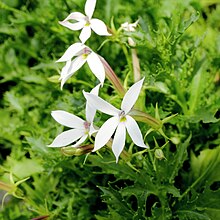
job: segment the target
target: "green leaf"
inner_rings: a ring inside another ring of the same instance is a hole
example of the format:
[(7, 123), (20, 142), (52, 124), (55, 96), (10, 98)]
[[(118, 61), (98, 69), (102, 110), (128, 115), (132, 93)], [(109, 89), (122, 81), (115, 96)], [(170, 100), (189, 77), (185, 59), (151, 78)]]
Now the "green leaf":
[(188, 102), (189, 109), (189, 113), (192, 114), (193, 114), (196, 109), (197, 107), (198, 109), (198, 103), (201, 96), (202, 96), (205, 82), (204, 69), (205, 65), (204, 63), (205, 59), (203, 59), (199, 62), (198, 62), (196, 67), (195, 68), (195, 72), (197, 69), (197, 72), (193, 78), (190, 87), (190, 98)]
[(44, 169), (43, 168), (39, 159), (31, 159), (23, 158), (19, 161), (16, 160), (10, 157), (8, 157), (7, 160), (7, 164), (5, 164), (5, 167), (9, 167), (7, 168), (19, 179), (23, 179), (32, 175), (43, 172)]
[(132, 218), (130, 217), (134, 215), (134, 213), (122, 196), (118, 191), (118, 190), (113, 189), (110, 183), (108, 188), (104, 187), (99, 187), (102, 191), (104, 193), (102, 197), (103, 197), (108, 204), (108, 205), (112, 207), (112, 213), (123, 213), (123, 218)]
[(203, 185), (205, 183), (211, 184), (212, 183), (215, 181), (220, 181), (220, 146), (214, 149), (206, 149), (200, 152), (200, 154), (197, 158), (192, 152), (191, 155), (191, 159), (190, 157), (191, 163), (191, 174), (194, 180), (200, 179), (199, 184), (199, 185)]

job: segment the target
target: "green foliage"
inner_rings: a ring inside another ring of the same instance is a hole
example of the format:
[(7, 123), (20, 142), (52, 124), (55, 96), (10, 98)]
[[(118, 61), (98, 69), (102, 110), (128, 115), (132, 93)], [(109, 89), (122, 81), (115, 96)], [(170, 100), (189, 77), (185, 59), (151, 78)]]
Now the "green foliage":
[[(62, 154), (60, 150), (46, 147), (64, 129), (54, 121), (50, 114), (54, 110), (64, 110), (84, 118), (85, 99), (82, 94), (82, 90), (88, 91), (96, 85), (97, 81), (86, 65), (69, 79), (61, 92), (58, 77), (63, 64), (55, 63), (69, 45), (78, 41), (79, 32), (73, 32), (57, 23), (64, 19), (70, 12), (77, 11), (83, 12), (85, 1), (66, 0), (62, 1), (58, 0), (18, 1), (3, 0), (0, 4), (0, 107), (0, 145), (1, 149), (0, 162), (0, 187), (3, 193), (8, 193), (0, 214), (0, 219), (26, 220), (43, 216), (48, 219), (96, 219), (100, 220), (115, 219), (162, 219), (197, 219), (220, 219), (220, 122), (219, 118), (220, 106), (220, 59), (220, 17), (220, 5), (218, 1), (183, 1), (165, 0), (133, 1), (113, 0), (97, 1), (94, 17), (101, 18), (115, 33), (106, 41), (93, 33), (88, 45), (107, 60), (126, 88), (133, 84), (133, 72), (131, 60), (131, 50), (136, 49), (140, 62), (141, 76), (145, 77), (144, 91), (136, 104), (152, 116), (157, 115), (164, 123), (162, 132), (151, 129), (147, 124), (139, 123), (146, 142), (150, 147), (150, 151), (142, 151), (132, 144), (131, 140), (127, 138), (125, 149), (128, 153), (116, 165), (114, 156), (107, 148), (87, 155), (67, 157)], [(121, 101), (107, 79), (100, 95), (117, 107)], [(135, 32), (128, 33), (118, 30), (121, 24), (127, 21), (132, 23), (139, 19), (139, 24)], [(95, 119), (97, 125), (103, 124), (107, 117), (98, 113)], [(155, 156), (156, 149), (160, 149), (165, 156), (161, 159)], [(136, 45), (132, 48), (126, 40), (131, 36)], [(167, 121), (166, 117), (174, 114), (178, 115)], [(93, 140), (86, 140), (89, 144)]]

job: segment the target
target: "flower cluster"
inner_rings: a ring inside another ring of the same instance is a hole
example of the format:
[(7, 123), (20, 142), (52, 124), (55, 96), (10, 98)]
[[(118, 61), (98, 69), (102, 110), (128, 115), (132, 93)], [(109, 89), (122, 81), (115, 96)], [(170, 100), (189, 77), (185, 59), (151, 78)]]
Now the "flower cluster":
[[(97, 151), (104, 146), (110, 141), (113, 145), (111, 147), (117, 161), (124, 148), (126, 139), (126, 130), (135, 145), (144, 148), (148, 148), (144, 141), (139, 127), (131, 113), (132, 109), (136, 102), (143, 86), (144, 78), (140, 80), (131, 86), (126, 93), (121, 89), (123, 98), (120, 110), (98, 96), (100, 88), (104, 85), (105, 76), (109, 75), (109, 80), (112, 81), (113, 86), (120, 83), (113, 71), (104, 59), (87, 46), (85, 44), (91, 35), (91, 29), (97, 34), (103, 36), (111, 36), (104, 22), (98, 19), (92, 18), (97, 0), (87, 0), (85, 6), (85, 15), (79, 12), (73, 12), (65, 19), (58, 23), (72, 30), (82, 30), (79, 38), (81, 42), (74, 43), (67, 49), (63, 55), (57, 62), (67, 62), (60, 73), (61, 89), (69, 78), (87, 62), (93, 74), (97, 77), (100, 82), (90, 93), (82, 91), (86, 100), (85, 121), (77, 116), (61, 110), (52, 111), (51, 115), (58, 123), (71, 129), (63, 132), (56, 137), (49, 147), (63, 147), (72, 144), (71, 147), (79, 147), (89, 137), (94, 134), (95, 138), (93, 151)], [(94, 125), (93, 121), (97, 110), (111, 116), (100, 128)], [(134, 31), (138, 21), (135, 23), (130, 25), (126, 23), (125, 29), (129, 27), (129, 31)], [(71, 20), (77, 21), (72, 24)], [(124, 86), (119, 85), (120, 88)]]

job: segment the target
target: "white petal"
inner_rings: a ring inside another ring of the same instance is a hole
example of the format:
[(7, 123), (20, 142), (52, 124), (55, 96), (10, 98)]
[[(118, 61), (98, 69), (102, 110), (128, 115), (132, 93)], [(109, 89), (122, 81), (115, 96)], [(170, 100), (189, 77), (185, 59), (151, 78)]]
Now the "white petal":
[(101, 98), (93, 94), (87, 93), (88, 92), (83, 92), (84, 95), (87, 100), (92, 107), (106, 114), (114, 116), (118, 116), (120, 112), (120, 110), (119, 110), (112, 105)]
[(94, 75), (98, 78), (102, 85), (103, 85), (105, 77), (105, 70), (103, 65), (100, 59), (96, 53), (92, 52), (88, 55), (87, 60), (88, 64), (90, 68)]
[[(96, 111), (95, 107), (94, 109), (93, 106), (89, 105), (88, 100), (86, 103), (86, 111), (85, 109), (86, 113), (86, 120), (91, 123), (93, 122)], [(92, 89), (90, 93), (95, 95), (98, 96), (99, 88), (100, 88), (100, 84), (99, 84), (94, 88)]]
[(58, 60), (55, 62), (64, 62), (72, 59), (73, 56), (77, 56), (75, 55), (86, 47), (86, 46), (81, 43), (75, 43), (71, 45), (64, 53), (62, 57)]
[(68, 75), (69, 69), (71, 65), (71, 60), (70, 60), (66, 62), (66, 64), (62, 69), (60, 75), (61, 75), (59, 79), (60, 81), (61, 79), (61, 88), (62, 90), (63, 86), (67, 79), (65, 79), (66, 75)]
[(78, 147), (80, 145), (87, 139), (88, 135), (84, 135), (73, 145), (70, 146), (73, 147)]
[(87, 60), (82, 56), (78, 56), (80, 57), (76, 57), (71, 63), (71, 65), (69, 69), (69, 74), (72, 74), (81, 68)]
[(81, 68), (86, 61), (87, 60), (81, 57), (83, 56), (78, 56), (80, 57), (76, 57), (70, 64), (71, 65), (62, 70), (60, 80), (61, 78), (61, 88), (62, 88), (64, 84), (77, 70)]
[(123, 123), (119, 123), (119, 124), (116, 130), (114, 137), (112, 146), (112, 150), (116, 158), (116, 164), (118, 161), (119, 156), (123, 150), (125, 143), (126, 133), (125, 124)]
[(91, 34), (91, 30), (90, 26), (84, 26), (80, 34), (79, 38), (83, 44), (90, 38)]
[(93, 151), (99, 150), (101, 148), (109, 141), (115, 130), (118, 125), (119, 122), (118, 117), (113, 117), (109, 119), (101, 126), (101, 127), (98, 132), (95, 138), (95, 142)]
[(125, 111), (125, 114), (127, 114), (131, 109), (137, 100), (141, 90), (141, 88), (143, 84), (144, 78), (143, 79), (139, 81), (132, 85), (126, 93), (122, 101), (121, 108), (121, 109)]
[(86, 16), (83, 14), (79, 12), (72, 12), (74, 13), (70, 13), (62, 22), (69, 21), (70, 20), (74, 20), (79, 21), (86, 20)]
[(99, 128), (95, 127), (97, 128), (95, 128), (92, 122), (89, 129), (89, 136), (91, 136), (93, 134), (98, 132)]
[[(79, 12), (74, 12), (72, 13), (65, 18), (64, 20), (59, 22), (62, 25), (72, 30), (79, 30), (83, 28), (86, 23), (86, 16)], [(68, 20), (75, 20), (79, 22), (73, 23)]]
[(107, 28), (104, 22), (98, 19), (91, 19), (90, 24), (92, 30), (97, 34), (101, 36), (109, 36), (112, 34), (108, 33)]
[(61, 25), (70, 29), (74, 31), (77, 30), (79, 30), (83, 28), (86, 22), (87, 21), (81, 21), (73, 23), (72, 23), (68, 21), (60, 21), (59, 24), (61, 24)]
[(65, 131), (60, 134), (56, 137), (52, 143), (52, 144), (49, 145), (49, 147), (61, 147), (66, 146), (72, 143), (77, 140), (81, 137), (83, 136), (84, 132), (83, 130), (75, 129), (70, 129), (72, 130)]
[(99, 91), (101, 84), (99, 84), (93, 88), (90, 92), (90, 93), (98, 96)]
[(88, 17), (90, 20), (92, 16), (93, 15), (96, 4), (96, 0), (87, 0), (85, 6), (85, 13)]
[(55, 110), (57, 111), (52, 111), (51, 114), (54, 119), (59, 123), (62, 125), (66, 126), (67, 127), (73, 128), (84, 129), (84, 120), (83, 120), (77, 116), (74, 115), (65, 111), (59, 110)]
[(143, 139), (140, 129), (137, 123), (131, 116), (127, 115), (126, 117), (126, 121), (124, 122), (128, 132), (132, 140), (137, 146), (145, 148), (147, 148), (149, 147), (145, 145)]

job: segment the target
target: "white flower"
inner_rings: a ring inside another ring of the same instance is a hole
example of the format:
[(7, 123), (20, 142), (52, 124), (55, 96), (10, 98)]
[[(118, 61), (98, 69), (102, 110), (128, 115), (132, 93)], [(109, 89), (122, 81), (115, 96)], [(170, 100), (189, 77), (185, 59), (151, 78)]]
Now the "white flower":
[(99, 130), (95, 138), (94, 151), (98, 150), (102, 147), (109, 141), (114, 133), (114, 136), (112, 145), (112, 149), (114, 154), (116, 158), (116, 163), (118, 160), (118, 158), (124, 148), (126, 135), (126, 129), (133, 142), (139, 147), (148, 148), (144, 143), (142, 135), (137, 123), (129, 114), (129, 113), (136, 101), (139, 95), (144, 79), (143, 79), (132, 85), (125, 95), (122, 101), (120, 110), (116, 108), (101, 98), (92, 94), (86, 93), (84, 91), (84, 95), (88, 102), (96, 109), (102, 112), (113, 116), (105, 122)]
[[(60, 78), (61, 82), (61, 88), (62, 88), (64, 84), (76, 71), (82, 67), (85, 62), (87, 62), (90, 68), (94, 75), (98, 78), (102, 85), (103, 85), (105, 77), (105, 70), (103, 65), (98, 55), (94, 52), (88, 47), (83, 44), (79, 43), (74, 43), (68, 48), (60, 59), (55, 62), (66, 62), (66, 64), (63, 68), (60, 74), (61, 74)], [(75, 56), (76, 56), (72, 61), (71, 59)]]
[[(90, 105), (87, 101), (86, 106), (86, 121), (83, 120), (77, 116), (76, 116), (65, 111), (60, 110), (52, 111), (51, 115), (56, 121), (62, 125), (63, 125), (72, 129), (63, 132), (57, 136), (54, 140), (49, 146), (50, 147), (63, 147), (68, 145), (76, 141), (75, 145), (71, 145), (72, 147), (76, 147), (83, 143), (87, 138), (89, 136), (98, 131), (93, 127), (93, 121), (95, 114), (96, 110), (90, 106)], [(92, 89), (90, 93), (96, 96), (98, 95), (100, 84), (93, 89)]]
[(134, 32), (136, 27), (137, 27), (139, 20), (135, 21), (137, 22), (131, 23), (126, 22), (122, 24), (121, 25), (122, 29), (129, 32)]
[[(85, 15), (79, 12), (74, 12), (70, 14), (67, 18), (60, 22), (59, 23), (64, 26), (72, 30), (78, 30), (82, 29), (81, 33), (79, 37), (82, 43), (85, 43), (87, 39), (91, 36), (91, 29), (97, 34), (103, 36), (108, 36), (112, 35), (108, 33), (107, 28), (103, 21), (102, 21), (98, 19), (92, 18), (92, 14), (93, 15), (96, 3), (96, 0), (87, 0), (85, 6)], [(75, 20), (78, 22), (72, 23), (68, 20)]]

